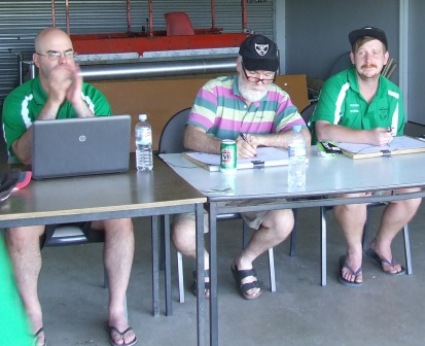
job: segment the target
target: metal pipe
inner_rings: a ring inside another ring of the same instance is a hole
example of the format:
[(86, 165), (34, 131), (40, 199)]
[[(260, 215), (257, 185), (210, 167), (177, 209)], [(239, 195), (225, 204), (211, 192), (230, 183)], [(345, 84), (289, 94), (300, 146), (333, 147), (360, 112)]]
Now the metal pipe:
[(88, 81), (130, 79), (184, 75), (202, 74), (228, 72), (236, 72), (236, 56), (231, 57), (219, 57), (212, 59), (211, 57), (177, 61), (157, 61), (129, 63), (100, 64), (80, 65), (81, 72), (84, 79)]

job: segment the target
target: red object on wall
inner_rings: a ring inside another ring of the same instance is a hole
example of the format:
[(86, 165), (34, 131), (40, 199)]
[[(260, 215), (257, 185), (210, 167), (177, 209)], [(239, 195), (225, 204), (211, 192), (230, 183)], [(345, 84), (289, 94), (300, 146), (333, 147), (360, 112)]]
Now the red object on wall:
[(218, 48), (227, 47), (239, 47), (242, 42), (249, 34), (243, 33), (221, 33), (197, 34), (195, 29), (195, 35), (176, 36), (154, 35), (151, 37), (134, 34), (117, 33), (113, 34), (98, 34), (76, 35), (71, 35), (71, 37), (75, 51), (80, 54), (91, 54), (137, 52), (140, 55), (147, 51), (177, 50), (186, 49)]
[(195, 33), (192, 24), (191, 20), (186, 12), (169, 12), (164, 14), (166, 22), (167, 30), (167, 36), (184, 35), (194, 35)]

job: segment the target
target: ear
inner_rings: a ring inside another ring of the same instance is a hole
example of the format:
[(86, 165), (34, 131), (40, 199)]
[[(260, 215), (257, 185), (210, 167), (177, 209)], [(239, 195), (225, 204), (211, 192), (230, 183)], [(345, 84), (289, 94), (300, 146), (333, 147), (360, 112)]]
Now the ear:
[(40, 56), (38, 54), (34, 53), (33, 54), (33, 61), (37, 68), (41, 67), (40, 66)]
[(354, 65), (355, 64), (354, 55), (354, 54), (351, 50), (350, 55), (350, 59), (352, 64)]
[(242, 73), (242, 61), (241, 57), (238, 57), (236, 61), (236, 70), (238, 73)]
[(388, 62), (389, 58), (389, 53), (387, 50), (384, 54), (384, 64), (385, 66)]

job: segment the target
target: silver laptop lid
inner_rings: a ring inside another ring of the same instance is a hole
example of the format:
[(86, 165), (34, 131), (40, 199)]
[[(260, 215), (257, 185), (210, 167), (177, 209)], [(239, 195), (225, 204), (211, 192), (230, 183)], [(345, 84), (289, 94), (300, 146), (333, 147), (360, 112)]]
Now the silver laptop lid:
[(128, 171), (129, 163), (131, 128), (131, 118), (128, 114), (119, 116), (102, 116), (98, 117), (35, 121), (33, 124), (32, 173), (34, 179), (110, 173)]

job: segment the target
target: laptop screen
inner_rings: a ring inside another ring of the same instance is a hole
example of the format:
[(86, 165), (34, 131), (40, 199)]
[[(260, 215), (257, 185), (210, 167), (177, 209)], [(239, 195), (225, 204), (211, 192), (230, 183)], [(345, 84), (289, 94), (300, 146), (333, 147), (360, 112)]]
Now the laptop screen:
[(123, 172), (128, 170), (129, 164), (131, 129), (131, 118), (128, 114), (118, 116), (102, 116), (86, 118), (78, 118), (55, 120), (38, 120), (33, 123), (32, 170), (33, 178), (37, 179), (72, 176)]

